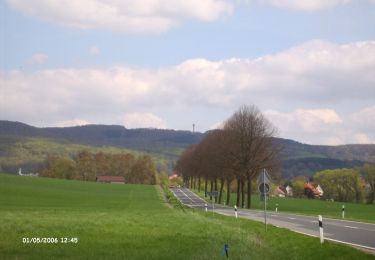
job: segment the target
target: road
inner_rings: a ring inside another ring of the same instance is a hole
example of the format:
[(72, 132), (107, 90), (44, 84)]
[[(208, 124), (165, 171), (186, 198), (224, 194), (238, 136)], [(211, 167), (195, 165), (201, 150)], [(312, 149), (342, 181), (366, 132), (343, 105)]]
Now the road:
[[(326, 218), (323, 218), (324, 235), (325, 239), (350, 245), (366, 249), (375, 255), (375, 224), (371, 224), (358, 222)], [(296, 232), (302, 233), (307, 235), (319, 237), (318, 217), (308, 216), (303, 216), (294, 214), (290, 214), (271, 211), (267, 211), (267, 223), (275, 226), (289, 229)], [(207, 202), (188, 189), (184, 188), (171, 189), (171, 190), (179, 201), (190, 207), (204, 209)], [(238, 217), (264, 222), (264, 211), (253, 210), (238, 209)], [(230, 216), (234, 216), (234, 209), (220, 205), (216, 205), (208, 204), (208, 210), (212, 211), (214, 207), (214, 212)]]

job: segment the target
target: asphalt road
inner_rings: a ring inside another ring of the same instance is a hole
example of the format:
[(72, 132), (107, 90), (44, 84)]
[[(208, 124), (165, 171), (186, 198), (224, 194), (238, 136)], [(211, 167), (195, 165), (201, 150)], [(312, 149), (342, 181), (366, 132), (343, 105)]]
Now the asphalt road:
[[(326, 218), (323, 217), (324, 237), (326, 239), (363, 248), (368, 250), (375, 255), (375, 224), (371, 224), (358, 222)], [(271, 224), (275, 226), (289, 229), (293, 231), (313, 236), (319, 237), (318, 217), (289, 214), (271, 211), (267, 211), (267, 224)], [(188, 189), (183, 188), (170, 189), (175, 194), (176, 198), (189, 207), (204, 209), (207, 202), (199, 197)], [(264, 222), (264, 211), (252, 210), (238, 209), (238, 217)], [(231, 216), (235, 217), (234, 209), (220, 205), (213, 205), (208, 202), (208, 210), (225, 215)]]

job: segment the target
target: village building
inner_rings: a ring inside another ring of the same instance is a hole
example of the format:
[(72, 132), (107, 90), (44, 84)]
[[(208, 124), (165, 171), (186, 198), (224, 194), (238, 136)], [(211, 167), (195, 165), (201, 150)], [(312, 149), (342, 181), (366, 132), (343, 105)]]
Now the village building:
[(20, 167), (19, 170), (18, 174), (21, 176), (26, 176), (35, 177), (39, 177), (39, 173), (24, 173), (26, 174), (22, 173), (22, 169)]
[(320, 185), (317, 185), (316, 190), (319, 192), (319, 196), (322, 197), (324, 193), (324, 192)]
[(178, 175), (177, 174), (173, 174), (167, 178), (170, 180), (172, 180), (178, 178)]
[(285, 197), (286, 195), (286, 193), (283, 189), (283, 187), (279, 187), (279, 185), (275, 190), (275, 195), (279, 197)]
[(288, 185), (285, 189), (286, 189), (286, 196), (291, 197), (293, 196), (293, 191), (292, 187)]

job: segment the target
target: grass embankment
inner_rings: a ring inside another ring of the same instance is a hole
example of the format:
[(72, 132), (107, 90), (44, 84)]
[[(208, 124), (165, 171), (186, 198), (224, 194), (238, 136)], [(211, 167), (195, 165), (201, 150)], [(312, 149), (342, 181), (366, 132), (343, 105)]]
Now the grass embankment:
[[(328, 242), (320, 246), (319, 239), (297, 234), (287, 230), (269, 226), (266, 234), (261, 223), (197, 211), (172, 208), (165, 202), (160, 188), (156, 186), (96, 184), (96, 183), (4, 175), (0, 173), (0, 259), (53, 259), (57, 258), (72, 259), (221, 259), (224, 244), (228, 243), (230, 247), (230, 258), (235, 259), (372, 259), (375, 257), (352, 248)], [(33, 237), (78, 237), (78, 243), (36, 244), (23, 244), (21, 239)]]
[[(364, 222), (375, 223), (375, 205), (337, 202), (328, 201), (316, 199), (288, 198), (271, 197), (267, 202), (267, 209), (271, 211), (275, 210), (277, 203), (278, 207), (278, 212), (292, 213), (308, 215), (322, 215), (323, 217), (340, 218), (341, 220), (342, 209), (342, 205), (345, 205), (345, 220), (361, 221)], [(264, 210), (264, 203), (260, 199), (259, 194), (252, 194), (252, 209)], [(230, 206), (234, 206), (236, 202), (236, 193), (232, 193), (230, 199)], [(201, 198), (210, 199), (204, 197), (204, 192), (200, 192), (195, 191)], [(226, 193), (223, 193), (223, 202), (226, 197)]]

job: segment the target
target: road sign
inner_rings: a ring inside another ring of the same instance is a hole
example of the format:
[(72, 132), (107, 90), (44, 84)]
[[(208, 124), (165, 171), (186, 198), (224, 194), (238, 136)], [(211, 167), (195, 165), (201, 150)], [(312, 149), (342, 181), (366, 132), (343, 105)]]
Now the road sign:
[(257, 178), (258, 183), (270, 183), (271, 178), (267, 172), (266, 173), (265, 168), (261, 174), (259, 174), (258, 179)]
[(258, 188), (261, 193), (268, 193), (270, 189), (269, 184), (267, 183), (263, 183), (259, 184)]
[(214, 191), (210, 192), (206, 192), (206, 196), (214, 197), (218, 197), (218, 191)]

